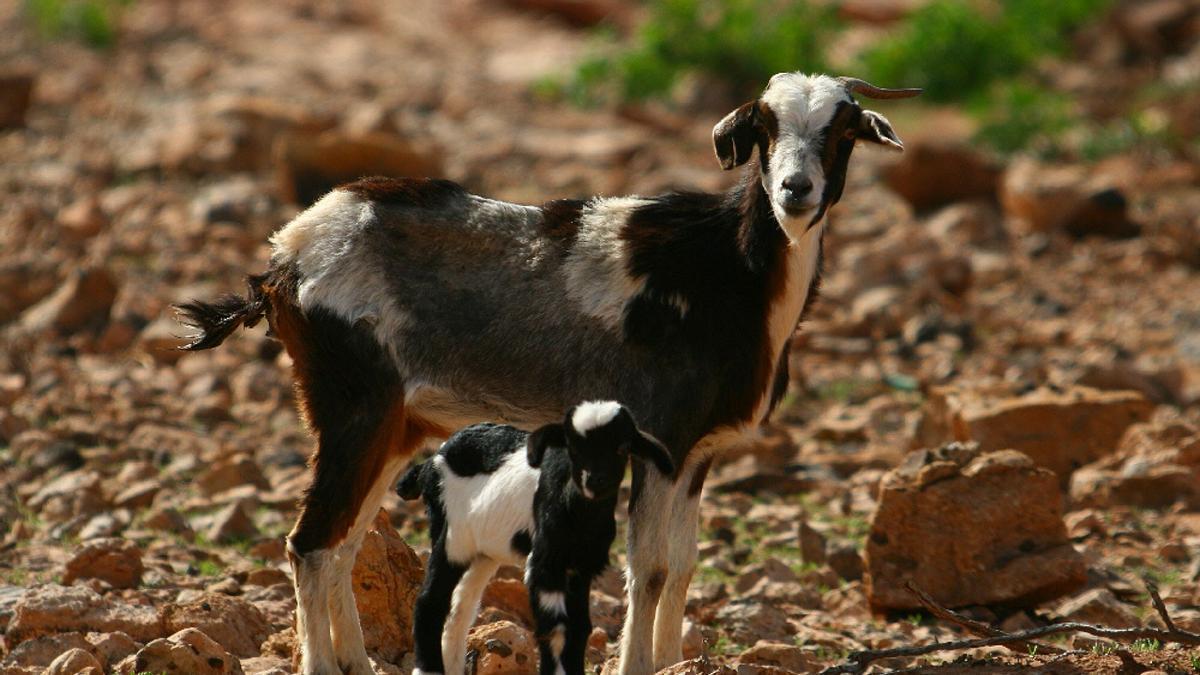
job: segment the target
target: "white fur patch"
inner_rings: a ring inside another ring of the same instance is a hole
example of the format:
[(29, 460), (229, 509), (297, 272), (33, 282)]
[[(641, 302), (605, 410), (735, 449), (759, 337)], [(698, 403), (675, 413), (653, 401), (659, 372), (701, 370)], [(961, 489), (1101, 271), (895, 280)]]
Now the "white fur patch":
[(443, 497), (447, 519), (446, 550), (448, 559), (458, 564), (465, 564), (481, 555), (510, 564), (522, 564), (525, 558), (512, 550), (511, 542), (514, 534), (521, 530), (533, 532), (533, 502), (540, 471), (528, 465), (525, 452), (519, 450), (510, 455), (495, 472), (466, 477), (456, 476), (441, 456), (434, 456), (435, 465), (442, 477)]
[(621, 409), (621, 405), (614, 401), (592, 401), (579, 404), (573, 412), (571, 423), (575, 430), (581, 435), (585, 436), (590, 431), (608, 424), (615, 418)]
[[(822, 133), (832, 121), (839, 103), (849, 102), (853, 100), (840, 81), (825, 75), (807, 75), (800, 73), (779, 73), (772, 78), (760, 99), (774, 112), (778, 123), (778, 135), (762, 180), (777, 218), (793, 243), (798, 242), (805, 234), (824, 193), (826, 180), (821, 162), (824, 140)], [(812, 188), (806, 200), (806, 211), (795, 217), (789, 215), (778, 205), (782, 200), (782, 181), (798, 172), (812, 181)]]
[(299, 273), (298, 302), (304, 311), (321, 305), (352, 325), (363, 320), (371, 325), (380, 344), (389, 344), (391, 339), (409, 319), (397, 306), (392, 298), (384, 276), (365, 259), (367, 255), (361, 236), (362, 230), (376, 218), (372, 202), (347, 191), (333, 190), (270, 237), (273, 259), (281, 263), (294, 263)]
[(551, 612), (561, 616), (567, 616), (566, 602), (564, 592), (558, 591), (540, 591), (538, 594), (538, 604), (541, 609), (547, 612)]
[(629, 276), (627, 254), (620, 236), (621, 229), (634, 209), (649, 203), (647, 199), (636, 197), (598, 198), (585, 205), (579, 219), (579, 226), (575, 243), (563, 265), (567, 293), (584, 314), (597, 318), (613, 329), (620, 329), (626, 302), (643, 289), (644, 279)]
[(561, 662), (561, 657), (565, 644), (565, 627), (560, 624), (554, 628), (550, 636), (549, 645), (556, 660), (556, 675), (563, 674), (565, 675), (565, 671)]

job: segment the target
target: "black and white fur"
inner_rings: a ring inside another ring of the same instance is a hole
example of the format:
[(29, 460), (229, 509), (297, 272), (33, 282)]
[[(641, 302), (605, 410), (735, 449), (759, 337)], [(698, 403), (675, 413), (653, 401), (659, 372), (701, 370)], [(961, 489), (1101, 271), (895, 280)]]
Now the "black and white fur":
[(249, 295), (181, 305), (185, 320), (200, 329), (189, 349), (213, 348), (240, 326), (265, 316), (292, 358), (300, 408), (318, 440), (311, 485), (287, 542), (297, 592), (297, 633), (304, 675), (370, 674), (349, 579), (355, 553), (384, 495), (421, 443), (478, 421), (499, 420), (528, 430), (557, 419), (561, 411), (581, 400), (618, 400), (637, 412), (641, 426), (668, 447), (678, 471), (669, 477), (634, 466), (628, 546), (628, 607), (621, 645), (621, 675), (644, 675), (681, 660), (681, 624), (695, 559), (699, 496), (713, 455), (754, 433), (786, 388), (788, 342), (819, 284), (825, 213), (841, 196), (850, 155), (858, 141), (898, 150), (902, 144), (884, 117), (859, 106), (852, 94), (869, 90), (830, 76), (785, 73), (774, 76), (760, 97), (733, 110), (712, 131), (717, 158), (724, 169), (745, 166), (742, 181), (723, 194), (674, 193), (655, 196), (559, 200), (532, 207), (486, 199), (445, 180), (368, 179), (337, 188), (273, 235), (271, 267), (250, 279)]
[(396, 490), (405, 499), (425, 498), (432, 545), (425, 581), (414, 612), (416, 675), (463, 673), (467, 630), (474, 620), (484, 588), (499, 564), (524, 564), (540, 653), (540, 674), (582, 675), (590, 627), (589, 600), (591, 581), (608, 566), (609, 552), (616, 530), (614, 514), (619, 487), (631, 456), (652, 462), (664, 476), (675, 470), (668, 452), (658, 441), (638, 430), (630, 413), (616, 402), (586, 402), (571, 409), (564, 422), (544, 426), (530, 434), (506, 425), (484, 424), (470, 426), (454, 434), (431, 460), (408, 470)]

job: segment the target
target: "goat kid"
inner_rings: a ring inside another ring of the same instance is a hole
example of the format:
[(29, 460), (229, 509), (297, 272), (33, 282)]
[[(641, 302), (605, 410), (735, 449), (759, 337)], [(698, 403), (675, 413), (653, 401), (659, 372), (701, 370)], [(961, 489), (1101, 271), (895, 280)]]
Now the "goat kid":
[(485, 585), (500, 564), (526, 564), (525, 579), (535, 619), (542, 675), (583, 675), (587, 641), (591, 632), (590, 591), (592, 580), (606, 568), (616, 530), (614, 513), (620, 484), (631, 456), (652, 462), (663, 475), (670, 476), (674, 469), (669, 453), (658, 441), (638, 430), (630, 413), (616, 402), (585, 402), (569, 411), (564, 422), (544, 426), (530, 434), (506, 425), (478, 424), (456, 432), (430, 461), (409, 469), (396, 490), (405, 499), (424, 497), (429, 518), (432, 547), (424, 584), (414, 612), (416, 675), (438, 673), (457, 675), (464, 673), (467, 630), (473, 624)]
[(825, 213), (841, 196), (851, 152), (858, 141), (898, 150), (903, 146), (884, 116), (860, 107), (853, 94), (883, 99), (915, 96), (920, 90), (887, 90), (850, 78), (784, 73), (773, 76), (761, 96), (729, 113), (712, 130), (716, 154), (723, 169), (747, 165), (742, 181), (725, 194), (676, 193), (659, 196), (562, 200), (529, 207), (474, 196), (448, 180), (366, 179), (336, 189), (273, 235), (271, 265), (264, 275), (249, 277), (249, 295), (181, 305), (185, 320), (200, 330), (188, 349), (215, 348), (240, 325), (252, 325), (264, 315), (293, 360), (300, 411), (317, 437), (312, 481), (287, 544), (297, 590), (297, 632), (304, 674), (370, 673), (349, 579), (354, 556), (386, 490), (422, 442), (475, 422), (497, 419), (528, 430), (556, 420), (563, 409), (581, 400), (618, 400), (638, 412), (642, 427), (668, 447), (678, 471), (668, 478), (634, 465), (628, 549), (628, 610), (620, 648), (623, 675), (647, 674), (681, 660), (681, 622), (695, 560), (699, 497), (713, 454), (742, 440), (765, 420), (786, 387), (789, 338), (818, 290)]

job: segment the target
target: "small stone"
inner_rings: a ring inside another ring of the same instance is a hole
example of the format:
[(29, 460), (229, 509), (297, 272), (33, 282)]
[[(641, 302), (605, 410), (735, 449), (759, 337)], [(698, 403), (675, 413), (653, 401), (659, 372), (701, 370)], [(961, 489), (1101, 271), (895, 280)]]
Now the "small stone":
[(97, 235), (108, 226), (109, 221), (107, 216), (102, 209), (98, 197), (90, 196), (79, 200), (69, 205), (58, 214), (58, 222), (64, 234), (76, 241), (84, 241)]
[(801, 557), (805, 563), (820, 565), (824, 564), (826, 560), (826, 546), (825, 537), (803, 520), (798, 525)]
[(34, 333), (52, 329), (64, 334), (72, 333), (88, 328), (100, 328), (107, 322), (111, 308), (116, 298), (118, 287), (112, 275), (103, 268), (94, 267), (76, 271), (51, 295), (24, 312), (20, 320), (23, 330)]
[(387, 661), (397, 661), (412, 649), (412, 612), (424, 575), (420, 560), (391, 524), (387, 511), (380, 509), (371, 529), (366, 534), (352, 573), (352, 585), (362, 623), (365, 646)]
[(852, 543), (845, 542), (834, 545), (830, 548), (827, 559), (829, 566), (843, 579), (847, 581), (857, 581), (862, 579), (864, 568), (864, 563), (858, 550)]
[(237, 500), (225, 506), (215, 514), (206, 534), (210, 541), (224, 543), (255, 538), (259, 532), (245, 500)]
[(218, 643), (197, 628), (185, 628), (168, 637), (152, 641), (134, 656), (134, 668), (137, 673), (147, 672), (160, 673), (187, 673), (197, 675), (245, 675), (237, 657), (229, 653)]
[(103, 666), (94, 655), (82, 648), (72, 648), (53, 660), (43, 675), (103, 675)]
[(795, 673), (815, 672), (820, 669), (821, 664), (815, 657), (813, 653), (793, 644), (763, 640), (758, 640), (755, 645), (741, 654), (738, 658), (738, 664), (747, 664), (771, 666)]
[(30, 106), (35, 79), (32, 74), (15, 72), (0, 73), (0, 130), (21, 127), (25, 125), (26, 112)]
[(503, 621), (476, 627), (470, 633), (468, 639), (468, 652), (475, 651), (476, 655), (475, 675), (504, 675), (510, 673), (532, 673), (537, 671), (538, 657), (536, 641), (529, 631), (511, 622)]
[(1056, 611), (1059, 615), (1069, 620), (1099, 625), (1111, 628), (1132, 628), (1140, 625), (1138, 618), (1125, 604), (1120, 602), (1112, 592), (1106, 588), (1100, 588), (1087, 591), (1075, 597), (1067, 599), (1059, 605)]
[(168, 605), (163, 608), (163, 620), (166, 631), (182, 631), (189, 628), (199, 629), (207, 637), (236, 657), (259, 656), (261, 643), (270, 635), (270, 627), (264, 614), (253, 604), (241, 598), (217, 594), (205, 593), (196, 599), (178, 604)]
[(139, 584), (144, 570), (140, 549), (135, 542), (117, 538), (106, 538), (87, 541), (77, 553), (67, 562), (63, 577), (64, 583), (69, 585), (80, 579), (101, 579), (115, 588), (135, 588)]

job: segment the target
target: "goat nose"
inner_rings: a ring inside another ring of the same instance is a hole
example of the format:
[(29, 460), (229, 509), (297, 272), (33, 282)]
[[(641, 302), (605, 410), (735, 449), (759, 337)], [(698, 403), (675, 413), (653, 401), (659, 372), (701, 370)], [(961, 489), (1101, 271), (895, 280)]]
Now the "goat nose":
[(813, 185), (811, 180), (807, 176), (797, 173), (789, 176), (782, 181), (782, 188), (798, 199), (805, 197), (812, 191)]

